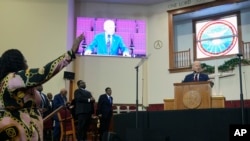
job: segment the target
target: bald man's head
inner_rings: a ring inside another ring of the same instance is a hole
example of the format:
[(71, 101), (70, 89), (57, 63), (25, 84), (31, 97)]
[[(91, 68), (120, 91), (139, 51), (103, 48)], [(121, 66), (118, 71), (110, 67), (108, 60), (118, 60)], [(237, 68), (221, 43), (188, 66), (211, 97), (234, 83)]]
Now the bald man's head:
[(192, 66), (192, 70), (195, 72), (201, 72), (202, 70), (200, 61), (194, 61)]
[(114, 21), (110, 20), (106, 20), (104, 23), (104, 30), (107, 34), (112, 35), (115, 33), (115, 25)]
[(60, 94), (64, 96), (68, 95), (67, 94), (67, 89), (63, 88), (60, 90)]

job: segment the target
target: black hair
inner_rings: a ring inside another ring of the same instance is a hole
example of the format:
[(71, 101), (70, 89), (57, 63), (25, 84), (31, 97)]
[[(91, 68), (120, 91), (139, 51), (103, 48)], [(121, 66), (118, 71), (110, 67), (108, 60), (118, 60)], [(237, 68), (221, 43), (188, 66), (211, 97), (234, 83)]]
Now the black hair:
[(107, 92), (108, 89), (112, 89), (110, 87), (106, 87), (108, 88), (105, 88), (105, 92)]
[(11, 72), (15, 72), (26, 69), (26, 65), (24, 56), (23, 55), (19, 50), (15, 49), (10, 49), (6, 51), (2, 54), (0, 61), (0, 80), (2, 80), (7, 74)]

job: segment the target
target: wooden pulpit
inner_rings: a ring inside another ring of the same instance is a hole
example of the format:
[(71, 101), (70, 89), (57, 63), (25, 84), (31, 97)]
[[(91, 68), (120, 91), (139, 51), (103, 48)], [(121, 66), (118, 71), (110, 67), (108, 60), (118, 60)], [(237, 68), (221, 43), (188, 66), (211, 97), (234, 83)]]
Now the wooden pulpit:
[(204, 82), (192, 82), (178, 83), (174, 83), (174, 98), (175, 96), (174, 103), (174, 108), (177, 109), (198, 109), (211, 108), (211, 96), (212, 92), (210, 84), (210, 82), (206, 81)]

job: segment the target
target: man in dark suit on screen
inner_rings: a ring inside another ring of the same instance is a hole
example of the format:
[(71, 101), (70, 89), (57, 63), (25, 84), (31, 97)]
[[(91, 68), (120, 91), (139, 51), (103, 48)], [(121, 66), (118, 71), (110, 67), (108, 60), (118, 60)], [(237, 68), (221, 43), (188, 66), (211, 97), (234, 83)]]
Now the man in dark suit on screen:
[(80, 80), (78, 80), (77, 83), (78, 89), (76, 89), (74, 93), (75, 105), (75, 114), (77, 117), (78, 122), (77, 127), (77, 140), (80, 141), (86, 141), (87, 139), (87, 131), (89, 127), (91, 122), (91, 118), (94, 117), (94, 106), (95, 100), (92, 96), (91, 92), (90, 92), (84, 88), (86, 88), (86, 84), (84, 81)]

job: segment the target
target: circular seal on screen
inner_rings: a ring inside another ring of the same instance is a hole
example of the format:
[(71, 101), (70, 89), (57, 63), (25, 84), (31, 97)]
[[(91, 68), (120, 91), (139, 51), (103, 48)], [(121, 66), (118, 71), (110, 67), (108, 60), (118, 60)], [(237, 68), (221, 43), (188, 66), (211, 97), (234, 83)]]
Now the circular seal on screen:
[(183, 95), (183, 103), (187, 108), (192, 109), (197, 108), (201, 103), (201, 97), (198, 91), (190, 90), (192, 91), (189, 91)]
[(225, 20), (216, 20), (218, 21), (213, 21), (209, 22), (202, 27), (197, 36), (197, 45), (199, 50), (204, 54), (208, 56), (216, 56), (227, 55), (235, 46), (238, 40), (237, 35), (237, 31), (232, 23), (229, 22)]

